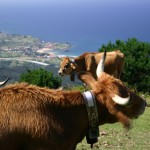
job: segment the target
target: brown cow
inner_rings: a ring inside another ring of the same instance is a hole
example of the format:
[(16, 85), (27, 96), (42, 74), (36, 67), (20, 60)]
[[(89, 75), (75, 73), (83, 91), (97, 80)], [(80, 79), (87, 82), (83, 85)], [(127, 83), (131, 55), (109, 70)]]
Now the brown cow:
[[(64, 57), (61, 62), (60, 64), (60, 68), (58, 72), (58, 74), (62, 76), (66, 75), (70, 75), (71, 82), (75, 80), (75, 74), (80, 72), (81, 71), (87, 71), (91, 73), (95, 79), (97, 79), (96, 70), (98, 64), (103, 55), (103, 52), (91, 52), (93, 53), (88, 52), (79, 56), (74, 59), (70, 59), (69, 57)], [(117, 51), (107, 52), (107, 56), (105, 62), (105, 66), (104, 71), (109, 74), (117, 78), (120, 78), (120, 74), (121, 75), (124, 63), (124, 54), (119, 50), (115, 50)]]
[[(8, 85), (5, 87), (0, 89), (0, 150), (69, 150), (75, 150), (77, 144), (86, 136), (89, 131), (89, 121), (86, 104), (85, 95), (79, 91), (54, 90), (26, 84), (22, 83), (20, 84)], [(79, 77), (81, 80), (91, 87), (92, 90), (88, 92), (91, 93), (93, 102), (95, 98), (95, 103), (97, 111), (98, 121), (98, 125), (109, 123), (121, 122), (126, 128), (129, 128), (131, 124), (130, 119), (136, 118), (144, 112), (146, 104), (145, 100), (140, 97), (134, 93), (128, 90), (124, 84), (120, 80), (113, 77), (103, 72), (100, 73), (98, 78), (96, 81), (91, 74), (87, 72), (80, 72)], [(98, 70), (102, 70), (99, 64)], [(92, 101), (88, 104), (92, 106)]]

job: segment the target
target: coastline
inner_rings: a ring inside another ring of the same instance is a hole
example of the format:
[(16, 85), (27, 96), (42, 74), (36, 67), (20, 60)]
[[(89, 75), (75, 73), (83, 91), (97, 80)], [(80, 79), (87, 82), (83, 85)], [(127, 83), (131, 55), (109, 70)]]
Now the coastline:
[(70, 50), (59, 49), (57, 50), (52, 49), (48, 48), (42, 48), (38, 50), (37, 51), (37, 52), (43, 54), (47, 54), (51, 56), (52, 57), (66, 57), (66, 56), (71, 57), (75, 57), (77, 56), (71, 55), (66, 55), (71, 52), (70, 51)]
[(87, 48), (85, 48), (85, 45), (80, 44), (77, 42), (50, 42), (44, 41), (35, 37), (33, 37), (30, 35), (12, 34), (1, 32), (0, 33), (0, 39), (1, 41), (0, 46), (0, 50), (1, 50), (5, 53), (2, 53), (1, 57), (5, 57), (11, 53), (12, 53), (14, 57), (18, 56), (25, 55), (29, 56), (36, 55), (40, 57), (53, 57), (57, 56), (64, 57), (66, 56), (71, 57), (76, 57), (86, 52), (92, 51), (97, 48), (94, 48), (95, 45), (86, 45)]
[(39, 53), (49, 53), (47, 54), (51, 53), (50, 54), (52, 53), (48, 51), (53, 51), (53, 49), (49, 48), (42, 48), (36, 51)]
[(0, 32), (0, 50), (4, 53), (1, 53), (1, 57), (5, 57), (10, 55), (10, 53), (13, 54), (13, 57), (20, 57), (24, 55), (32, 57), (33, 55), (37, 57), (58, 57), (58, 55), (62, 56), (63, 55), (65, 56), (69, 54), (70, 56), (71, 54), (70, 49), (71, 51), (72, 46), (70, 43), (66, 42), (46, 42), (37, 38), (33, 37), (29, 35), (11, 34)]

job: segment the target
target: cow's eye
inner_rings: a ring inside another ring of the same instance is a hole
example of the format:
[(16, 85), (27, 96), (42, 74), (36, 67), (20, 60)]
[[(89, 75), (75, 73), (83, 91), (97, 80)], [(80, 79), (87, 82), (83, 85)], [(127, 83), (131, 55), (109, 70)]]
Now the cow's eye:
[(68, 64), (64, 67), (67, 68), (69, 67), (69, 64)]

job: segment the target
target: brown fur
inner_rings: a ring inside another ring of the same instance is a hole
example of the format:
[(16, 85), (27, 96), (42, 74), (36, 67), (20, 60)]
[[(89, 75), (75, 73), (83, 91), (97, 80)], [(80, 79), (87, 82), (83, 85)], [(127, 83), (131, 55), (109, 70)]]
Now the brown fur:
[[(81, 91), (73, 91), (55, 90), (29, 85), (25, 83), (17, 84), (9, 85), (0, 89), (0, 150), (61, 150), (75, 150), (76, 146), (85, 136), (87, 132), (88, 126), (88, 121), (86, 108), (84, 100)], [(130, 128), (130, 119), (131, 119), (140, 115), (144, 112), (145, 105), (145, 101), (141, 98), (128, 90), (121, 81), (110, 76), (103, 72), (100, 78), (96, 81), (90, 74), (82, 71), (79, 75), (79, 78), (91, 87), (96, 100), (98, 110), (99, 120), (99, 125), (107, 123), (113, 123), (119, 121), (123, 123), (125, 127)], [(117, 94), (123, 97), (127, 97), (129, 93), (132, 95), (132, 102), (129, 107), (125, 106), (120, 106), (112, 101), (111, 97), (115, 94)]]
[[(103, 55), (103, 52), (90, 52), (92, 53), (86, 52), (88, 53), (84, 53), (76, 58), (74, 60), (76, 64), (76, 66), (72, 63), (71, 63), (69, 58), (68, 57), (64, 57), (62, 61), (61, 60), (60, 68), (58, 72), (61, 75), (70, 75), (71, 82), (75, 80), (75, 73), (79, 73), (81, 71), (87, 71), (91, 73), (96, 80), (97, 78), (96, 72), (97, 66)], [(106, 56), (104, 71), (109, 74), (119, 79), (122, 72), (124, 63), (124, 54), (118, 50), (114, 50), (116, 51), (108, 52), (107, 53), (107, 58)], [(66, 64), (68, 64), (68, 66), (66, 69)]]

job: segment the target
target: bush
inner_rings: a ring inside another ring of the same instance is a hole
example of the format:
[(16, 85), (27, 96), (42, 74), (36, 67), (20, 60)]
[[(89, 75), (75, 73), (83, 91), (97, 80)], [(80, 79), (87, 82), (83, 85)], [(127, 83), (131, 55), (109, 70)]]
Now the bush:
[(100, 53), (102, 51), (104, 51), (104, 49), (107, 49), (107, 51), (111, 51), (116, 49), (120, 49), (125, 55), (125, 63), (122, 76), (121, 75), (121, 79), (125, 82), (130, 86), (135, 89), (139, 92), (148, 92), (150, 93), (150, 84), (150, 47), (150, 43), (145, 42), (141, 42), (139, 41), (135, 38), (130, 38), (126, 41), (116, 40), (116, 41), (113, 45), (110, 41), (107, 45), (101, 45), (103, 46), (99, 49)]
[(56, 89), (61, 86), (62, 82), (60, 78), (58, 77), (54, 77), (52, 72), (49, 72), (41, 68), (39, 69), (33, 70), (27, 69), (27, 72), (22, 74), (21, 73), (20, 80), (18, 81), (23, 82), (25, 82), (39, 86), (43, 87), (47, 87), (51, 88)]

